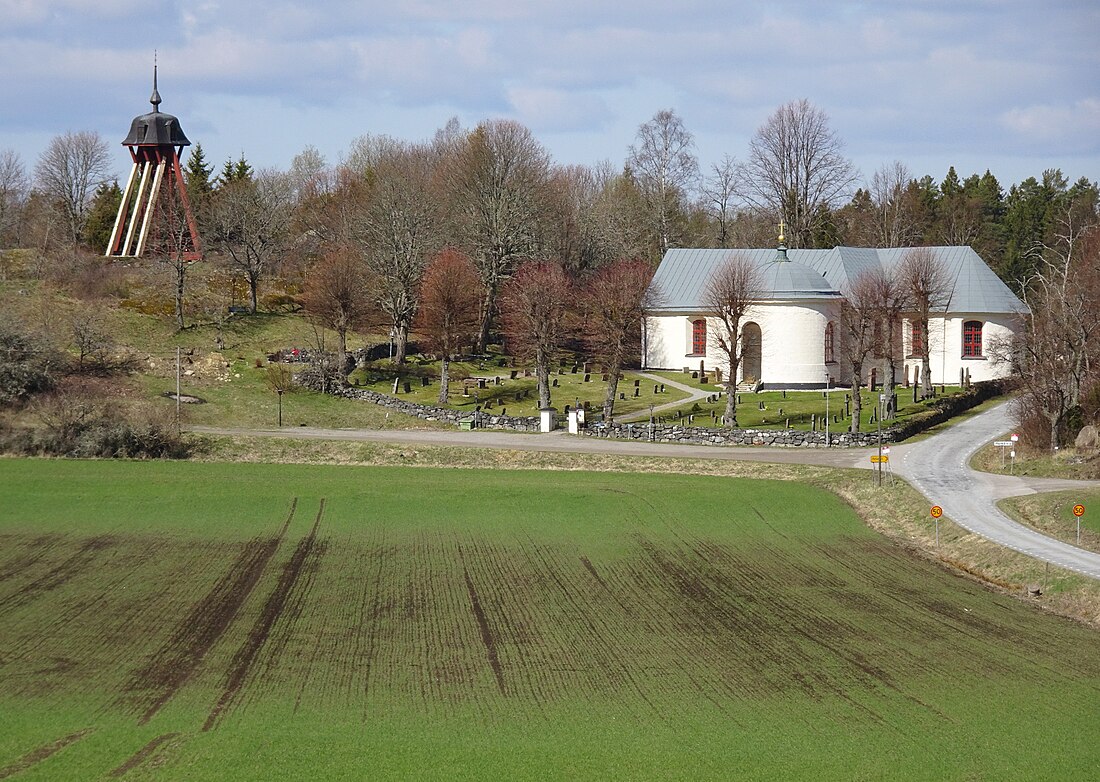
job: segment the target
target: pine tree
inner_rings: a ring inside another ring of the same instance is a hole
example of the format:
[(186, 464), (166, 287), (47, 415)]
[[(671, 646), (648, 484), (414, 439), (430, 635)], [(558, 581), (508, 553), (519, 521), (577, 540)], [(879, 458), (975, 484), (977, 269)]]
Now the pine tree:
[(122, 198), (122, 193), (117, 180), (109, 184), (103, 183), (95, 190), (81, 235), (82, 242), (97, 253), (104, 253), (109, 242)]
[(214, 169), (212, 165), (208, 165), (201, 143), (196, 143), (190, 153), (184, 171), (187, 190), (193, 200), (200, 201), (213, 190), (211, 175)]

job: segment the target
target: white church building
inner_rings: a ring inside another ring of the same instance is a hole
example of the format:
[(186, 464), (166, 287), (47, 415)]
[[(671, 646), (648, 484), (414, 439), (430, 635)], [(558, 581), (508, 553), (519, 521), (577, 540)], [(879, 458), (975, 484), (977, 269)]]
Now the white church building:
[[(850, 369), (843, 361), (840, 321), (841, 303), (853, 280), (876, 267), (889, 274), (901, 263), (909, 248), (876, 249), (839, 247), (829, 250), (805, 249), (788, 250), (782, 246), (777, 249), (720, 250), (714, 249), (669, 249), (651, 281), (652, 306), (646, 313), (643, 337), (643, 367), (653, 369), (729, 369), (726, 357), (714, 344), (714, 330), (723, 326), (704, 306), (706, 286), (712, 274), (737, 253), (759, 267), (765, 288), (741, 324), (744, 352), (738, 380), (767, 389), (808, 389), (851, 384)], [(929, 323), (930, 376), (933, 384), (957, 384), (964, 374), (974, 383), (1006, 376), (1012, 367), (992, 357), (990, 347), (1020, 331), (1027, 308), (971, 247), (948, 246), (930, 248), (946, 271), (950, 289), (945, 308), (933, 313)], [(921, 363), (919, 352), (920, 330), (910, 318), (903, 318), (894, 354), (898, 357), (897, 382), (919, 382)], [(863, 385), (872, 381), (882, 362), (870, 358), (864, 365)]]

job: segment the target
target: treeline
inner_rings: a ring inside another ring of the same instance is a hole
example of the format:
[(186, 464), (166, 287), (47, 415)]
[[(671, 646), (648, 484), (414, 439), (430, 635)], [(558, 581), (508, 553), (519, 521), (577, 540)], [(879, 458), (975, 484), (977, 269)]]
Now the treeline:
[[(783, 220), (790, 247), (970, 245), (1040, 314), (1057, 309), (1057, 288), (1068, 289), (1090, 263), (1081, 253), (1100, 218), (1098, 185), (1051, 169), (1005, 189), (992, 173), (917, 177), (897, 161), (862, 179), (822, 110), (804, 100), (781, 105), (756, 131), (743, 158), (727, 157), (706, 167), (699, 165), (692, 135), (675, 111), (661, 111), (640, 127), (623, 161), (586, 166), (557, 164), (529, 129), (511, 120), (488, 120), (468, 129), (453, 120), (424, 142), (364, 135), (334, 163), (312, 148), (299, 153), (286, 171), (256, 170), (243, 155), (215, 169), (198, 143), (190, 149), (184, 170), (205, 254), (217, 270), (197, 284), (179, 237), (179, 202), (169, 198), (158, 209), (150, 259), (170, 272), (174, 317), (181, 330), (189, 318), (222, 319), (241, 287), (249, 310), (260, 308), (262, 286), (278, 274), (291, 302), (329, 313), (334, 329), (358, 327), (366, 321), (391, 333), (398, 363), (404, 360), (409, 333), (421, 311), (428, 265), (452, 250), (470, 262), (477, 280), (466, 284), (466, 313), (476, 319), (471, 348), (480, 354), (497, 334), (501, 292), (525, 262), (560, 269), (580, 291), (592, 285), (600, 271), (626, 259), (653, 268), (669, 247), (768, 247), (776, 242), (776, 224)], [(57, 279), (76, 287), (103, 284), (102, 258), (122, 192), (109, 170), (109, 145), (99, 135), (67, 132), (53, 140), (30, 172), (16, 153), (0, 150), (0, 248), (21, 248), (22, 253), (0, 252), (0, 276), (19, 274)], [(1054, 417), (1062, 421), (1092, 385), (1091, 331), (1082, 335), (1074, 366), (1058, 381), (1071, 392)], [(1081, 332), (1086, 322), (1059, 327)], [(1095, 311), (1091, 298), (1079, 306)]]

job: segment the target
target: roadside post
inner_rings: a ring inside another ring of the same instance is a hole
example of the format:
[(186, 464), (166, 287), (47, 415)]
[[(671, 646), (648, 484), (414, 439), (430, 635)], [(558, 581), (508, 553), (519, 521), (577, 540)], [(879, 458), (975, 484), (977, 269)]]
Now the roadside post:
[(1006, 465), (1006, 448), (1013, 448), (1013, 442), (1010, 440), (999, 440), (993, 442), (993, 446), (1001, 448), (1002, 465), (1002, 472)]
[(1079, 503), (1074, 505), (1073, 512), (1076, 518), (1076, 544), (1080, 547), (1080, 540), (1081, 518), (1084, 514), (1085, 510), (1085, 506)]
[(939, 529), (939, 520), (943, 513), (942, 507), (938, 505), (933, 505), (930, 510), (930, 515), (935, 519), (935, 544), (938, 549), (940, 536)]
[(1012, 462), (1011, 463), (1011, 473), (1014, 474), (1014, 469), (1016, 454), (1016, 444), (1019, 440), (1018, 434), (1014, 433), (1010, 437), (1010, 442), (1012, 443), (1011, 458)]

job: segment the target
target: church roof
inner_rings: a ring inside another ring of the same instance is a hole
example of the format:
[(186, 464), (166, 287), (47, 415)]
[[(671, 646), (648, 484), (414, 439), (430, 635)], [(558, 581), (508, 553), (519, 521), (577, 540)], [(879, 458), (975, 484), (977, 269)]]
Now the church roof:
[[(786, 250), (787, 262), (778, 262), (776, 249), (717, 250), (713, 249), (675, 249), (667, 251), (652, 281), (659, 303), (655, 308), (662, 311), (698, 312), (705, 309), (703, 302), (706, 284), (713, 272), (734, 255), (742, 255), (760, 268), (768, 289), (761, 299), (784, 300), (836, 298), (846, 293), (852, 281), (864, 272), (877, 268), (889, 273), (900, 264), (909, 248), (874, 249), (868, 248), (836, 247), (830, 250), (804, 249)], [(947, 312), (993, 313), (1022, 313), (1027, 311), (1026, 307), (971, 247), (929, 247), (946, 269), (951, 285), (951, 294), (946, 308)]]
[(129, 134), (122, 143), (127, 146), (157, 146), (161, 145), (182, 146), (189, 146), (190, 143), (180, 126), (178, 118), (170, 114), (159, 112), (159, 106), (162, 101), (157, 86), (156, 68), (154, 68), (153, 90), (150, 99), (154, 111), (138, 116), (133, 120)]

